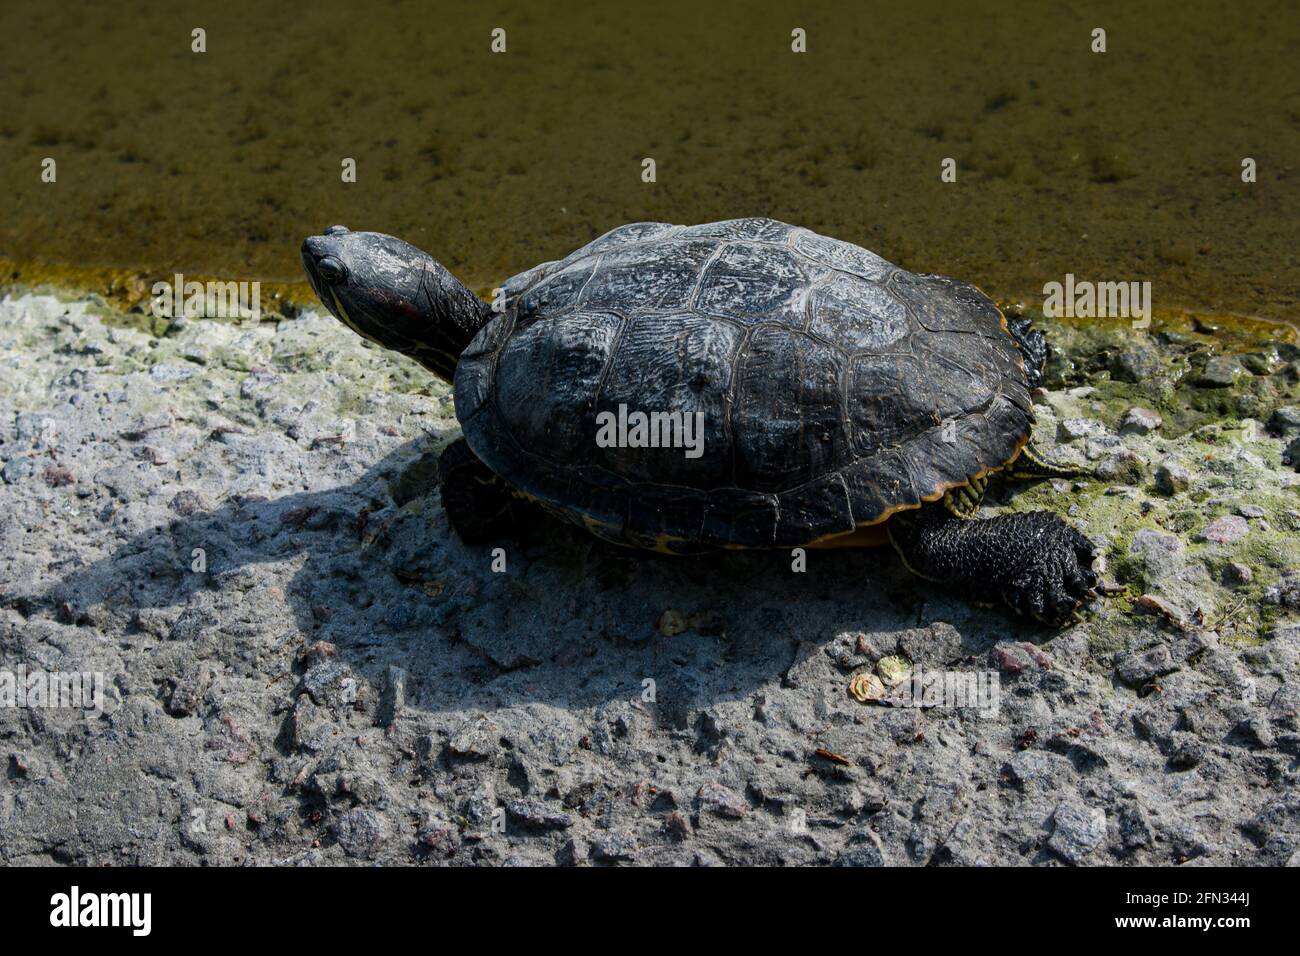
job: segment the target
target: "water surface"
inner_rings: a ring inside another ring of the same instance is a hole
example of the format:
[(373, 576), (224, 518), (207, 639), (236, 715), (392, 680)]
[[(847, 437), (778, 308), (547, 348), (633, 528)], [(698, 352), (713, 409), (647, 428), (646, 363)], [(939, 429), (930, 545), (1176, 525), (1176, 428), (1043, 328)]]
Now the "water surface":
[[(754, 214), (773, 216), (858, 242), (909, 268), (959, 275), (997, 296), (1041, 302), (1043, 283), (1069, 274), (1100, 280), (1151, 280), (1156, 309), (1183, 308), (1297, 321), (1299, 309), (1300, 16), (1292, 2), (1016, 3), (533, 3), (358, 2), (74, 5), (8, 0), (0, 43), (0, 255), (12, 280), (52, 277), (129, 297), (174, 272), (300, 284), (297, 249), (301, 237), (334, 222), (396, 233), (424, 246), (478, 290), (632, 219), (696, 222)], [(57, 184), (39, 182), (43, 157), (58, 161)], [(340, 182), (342, 158), (357, 159), (358, 182)], [(190, 52), (192, 28), (207, 30), (207, 54)], [(1108, 53), (1089, 51), (1093, 28), (1106, 28)], [(490, 53), (490, 32), (505, 28), (508, 53)], [(808, 53), (790, 52), (794, 27), (807, 30)], [(1244, 156), (1258, 163), (1258, 182), (1240, 181)], [(958, 182), (940, 182), (940, 163), (957, 160)], [(657, 161), (657, 183), (640, 180), (645, 157)]]

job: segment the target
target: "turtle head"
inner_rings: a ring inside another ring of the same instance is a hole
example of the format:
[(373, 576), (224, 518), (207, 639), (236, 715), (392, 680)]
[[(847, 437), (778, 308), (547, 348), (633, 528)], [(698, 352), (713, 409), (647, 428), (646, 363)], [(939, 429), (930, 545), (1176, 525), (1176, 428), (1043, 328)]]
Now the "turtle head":
[(302, 242), (301, 253), (304, 269), (318, 298), (335, 317), (361, 336), (381, 346), (406, 354), (446, 381), (453, 381), (458, 356), (490, 316), (489, 308), (427, 253), (400, 239), (380, 233), (351, 231), (338, 224)]
[(1041, 332), (1033, 328), (1030, 320), (1018, 317), (1007, 319), (1008, 330), (1022, 355), (1028, 384), (1031, 390), (1038, 388), (1043, 381), (1048, 351), (1045, 337)]

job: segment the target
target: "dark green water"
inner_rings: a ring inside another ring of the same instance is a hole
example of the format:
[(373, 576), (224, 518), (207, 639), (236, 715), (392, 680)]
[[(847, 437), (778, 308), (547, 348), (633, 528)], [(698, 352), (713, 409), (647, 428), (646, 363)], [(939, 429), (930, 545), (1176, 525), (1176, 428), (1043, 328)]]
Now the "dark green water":
[[(705, 221), (751, 214), (770, 215), (860, 243), (910, 268), (958, 274), (998, 296), (1040, 301), (1043, 283), (1064, 277), (1152, 281), (1154, 306), (1297, 320), (1300, 309), (1300, 71), (1300, 16), (1294, 3), (865, 3), (390, 3), (69, 5), (9, 0), (0, 36), (0, 255), (20, 281), (51, 275), (92, 287), (115, 269), (151, 282), (174, 272), (297, 283), (299, 240), (333, 222), (396, 233), (423, 245), (478, 289), (629, 220)], [(1089, 51), (1093, 27), (1107, 29), (1107, 53)], [(342, 158), (357, 160), (357, 183), (340, 182)], [(807, 54), (790, 52), (794, 27), (807, 30)], [(494, 27), (506, 29), (507, 53), (489, 52)], [(57, 183), (39, 181), (44, 157), (57, 160)], [(194, 27), (207, 30), (207, 53), (190, 52)], [(957, 160), (957, 183), (939, 181), (946, 156)], [(1257, 161), (1257, 183), (1241, 182), (1242, 158)], [(657, 183), (640, 180), (645, 157), (657, 161)]]

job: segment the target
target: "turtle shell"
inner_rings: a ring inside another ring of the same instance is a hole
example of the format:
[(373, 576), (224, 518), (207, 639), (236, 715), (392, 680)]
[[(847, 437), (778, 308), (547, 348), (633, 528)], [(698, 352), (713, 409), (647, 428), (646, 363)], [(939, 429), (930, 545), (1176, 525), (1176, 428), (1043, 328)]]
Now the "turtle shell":
[[(863, 248), (763, 217), (684, 227), (656, 222), (619, 226), (558, 262), (545, 263), (506, 282), (501, 309), (460, 356), (455, 379), (455, 409), (471, 448), (496, 474), (555, 513), (613, 541), (666, 550), (803, 545), (846, 533), (927, 501), (1013, 460), (1029, 437), (1033, 416), (1022, 358), (997, 307), (975, 287), (953, 279), (907, 272)], [(622, 406), (625, 413), (677, 413), (700, 425), (701, 453), (692, 458), (683, 447), (625, 447), (597, 439)]]

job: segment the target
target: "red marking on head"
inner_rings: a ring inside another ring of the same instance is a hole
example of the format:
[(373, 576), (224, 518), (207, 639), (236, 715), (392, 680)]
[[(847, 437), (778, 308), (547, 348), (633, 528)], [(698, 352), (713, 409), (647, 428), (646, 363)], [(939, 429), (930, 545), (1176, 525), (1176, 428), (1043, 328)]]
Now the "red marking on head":
[(418, 319), (420, 315), (418, 308), (408, 299), (399, 295), (390, 289), (382, 288), (374, 288), (369, 290), (372, 297), (389, 310), (409, 319)]

